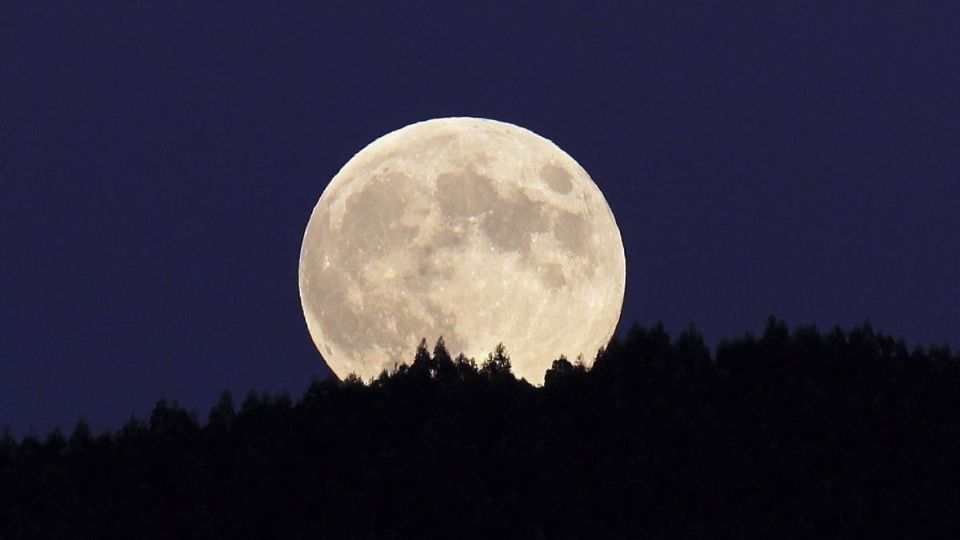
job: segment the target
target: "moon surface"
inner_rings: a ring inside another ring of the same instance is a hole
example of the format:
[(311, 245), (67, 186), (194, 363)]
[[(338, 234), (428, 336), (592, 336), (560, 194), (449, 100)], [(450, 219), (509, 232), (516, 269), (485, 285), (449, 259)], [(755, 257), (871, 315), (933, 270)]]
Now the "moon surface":
[(351, 158), (326, 187), (311, 215), (302, 244), (299, 265), (299, 289), (307, 327), (318, 350), (338, 377), (354, 373), (368, 380), (401, 363), (410, 363), (421, 337), (431, 345), (442, 335), (452, 356), (462, 352), (480, 362), (501, 342), (506, 346), (515, 375), (541, 385), (546, 371), (561, 354), (591, 363), (600, 347), (607, 346), (619, 319), (625, 287), (625, 257), (619, 229), (604, 196), (582, 167), (552, 142), (517, 125), (479, 118), (442, 118), (411, 124), (377, 139)]

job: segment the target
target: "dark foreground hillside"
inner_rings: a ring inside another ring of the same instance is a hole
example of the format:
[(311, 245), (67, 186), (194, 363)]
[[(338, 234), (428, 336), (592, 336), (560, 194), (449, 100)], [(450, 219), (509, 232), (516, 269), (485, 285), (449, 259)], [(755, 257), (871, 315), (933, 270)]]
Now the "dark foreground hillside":
[(70, 436), (0, 440), (0, 538), (500, 538), (935, 538), (957, 537), (960, 495), (960, 360), (947, 349), (913, 350), (867, 327), (822, 335), (812, 328), (789, 329), (772, 318), (763, 336), (724, 343), (712, 358), (699, 335), (691, 330), (672, 341), (661, 327), (632, 329), (622, 344), (613, 343), (590, 370), (558, 359), (540, 389), (514, 379), (502, 350), (477, 366), (464, 358), (451, 359), (442, 346), (418, 352), (415, 362), (366, 386), (357, 380), (315, 382), (296, 404), (288, 396), (247, 396), (237, 412), (226, 394), (203, 425), (178, 405), (159, 402), (147, 422), (133, 420), (117, 434), (94, 437), (82, 421)]

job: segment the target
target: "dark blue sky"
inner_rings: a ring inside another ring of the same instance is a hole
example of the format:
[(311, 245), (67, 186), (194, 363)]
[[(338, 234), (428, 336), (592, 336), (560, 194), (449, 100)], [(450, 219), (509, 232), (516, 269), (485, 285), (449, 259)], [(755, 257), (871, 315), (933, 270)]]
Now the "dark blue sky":
[(314, 375), (326, 375), (303, 324), (297, 289), (297, 262), (305, 221), (327, 182), (352, 155), (371, 140), (404, 124), (439, 116), (482, 116), (516, 123), (553, 140), (582, 164), (605, 193), (623, 232), (629, 276), (623, 321), (665, 322), (674, 332), (695, 321), (711, 342), (761, 329), (768, 313), (792, 323), (853, 324), (865, 320), (914, 344), (960, 342), (960, 9), (926, 3), (896, 6), (760, 2), (735, 9), (664, 2), (636, 8), (634, 1), (586, 7), (587, 3), (436, 3), (354, 7), (354, 3), (59, 3), (43, 8), (29, 2), (3, 2), (0, 19), (0, 424), (42, 435), (57, 424), (69, 429), (82, 414), (99, 430), (118, 427), (132, 412), (144, 417), (158, 398), (178, 399), (204, 417), (221, 389), (289, 390), (296, 398)]

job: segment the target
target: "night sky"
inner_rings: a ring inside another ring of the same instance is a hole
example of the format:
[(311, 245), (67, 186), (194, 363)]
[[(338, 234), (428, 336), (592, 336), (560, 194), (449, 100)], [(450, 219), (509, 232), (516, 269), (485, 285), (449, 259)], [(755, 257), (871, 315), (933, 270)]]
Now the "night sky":
[(60, 2), (43, 8), (31, 1), (0, 5), (0, 426), (43, 435), (57, 425), (69, 431), (81, 415), (98, 431), (118, 428), (132, 413), (144, 418), (158, 398), (178, 400), (203, 418), (222, 390), (289, 391), (296, 399), (314, 376), (327, 376), (304, 325), (297, 289), (298, 252), (309, 214), (328, 181), (351, 156), (376, 137), (415, 121), (444, 116), (477, 116), (512, 122), (553, 140), (585, 168), (606, 195), (621, 229), (627, 257), (627, 291), (621, 324), (664, 322), (674, 334), (693, 321), (711, 343), (761, 330), (768, 314), (825, 328), (869, 321), (912, 344), (960, 343), (960, 9), (927, 3), (893, 6), (758, 2), (749, 8), (667, 2), (652, 5), (567, 3), (397, 3), (355, 8), (354, 3)]

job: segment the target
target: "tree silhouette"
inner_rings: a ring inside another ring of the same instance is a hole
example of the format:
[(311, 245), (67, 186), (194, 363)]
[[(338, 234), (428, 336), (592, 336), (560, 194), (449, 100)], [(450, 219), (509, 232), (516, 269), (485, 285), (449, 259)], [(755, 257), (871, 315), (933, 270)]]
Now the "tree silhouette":
[(0, 437), (0, 459), (6, 460), (10, 459), (17, 446), (17, 440), (13, 437), (12, 430), (8, 427), (5, 426)]
[(480, 374), (492, 381), (501, 381), (512, 377), (510, 360), (503, 343), (499, 343), (493, 352), (489, 354), (480, 369)]
[(441, 379), (447, 381), (456, 378), (457, 369), (446, 347), (444, 339), (441, 335), (436, 342), (433, 351), (433, 364), (436, 371), (436, 376)]
[(76, 453), (83, 451), (92, 445), (94, 440), (90, 426), (86, 420), (82, 418), (77, 422), (68, 442), (68, 448), (71, 452)]
[(223, 390), (217, 403), (210, 412), (208, 418), (208, 425), (220, 429), (227, 429), (234, 422), (236, 415), (232, 394), (229, 390)]
[(358, 538), (473, 537), (597, 538), (958, 537), (956, 513), (960, 495), (960, 356), (945, 345), (913, 348), (865, 323), (848, 330), (836, 327), (823, 335), (815, 326), (791, 327), (771, 316), (760, 335), (722, 341), (713, 355), (693, 325), (672, 339), (663, 326), (634, 326), (600, 352), (591, 368), (561, 356), (548, 369), (541, 389), (514, 378), (506, 350), (501, 343), (479, 366), (461, 353), (454, 360), (440, 338), (430, 354), (423, 339), (409, 366), (402, 364), (368, 384), (358, 378), (314, 380), (298, 401), (285, 394), (247, 394), (238, 412), (229, 391), (222, 393), (203, 426), (180, 405), (160, 399), (145, 422), (132, 417), (118, 433), (95, 436), (82, 419), (67, 440), (57, 429), (41, 441), (31, 434), (18, 442), (7, 429), (0, 438), (0, 538), (354, 537)]
[(582, 360), (573, 365), (565, 356), (561, 355), (558, 359), (554, 360), (550, 368), (546, 371), (545, 376), (544, 386), (550, 388), (565, 387), (579, 383), (586, 374), (587, 370)]
[(436, 375), (436, 371), (434, 362), (429, 352), (425, 338), (422, 338), (417, 347), (411, 368), (411, 372), (421, 374), (426, 377), (432, 377)]

